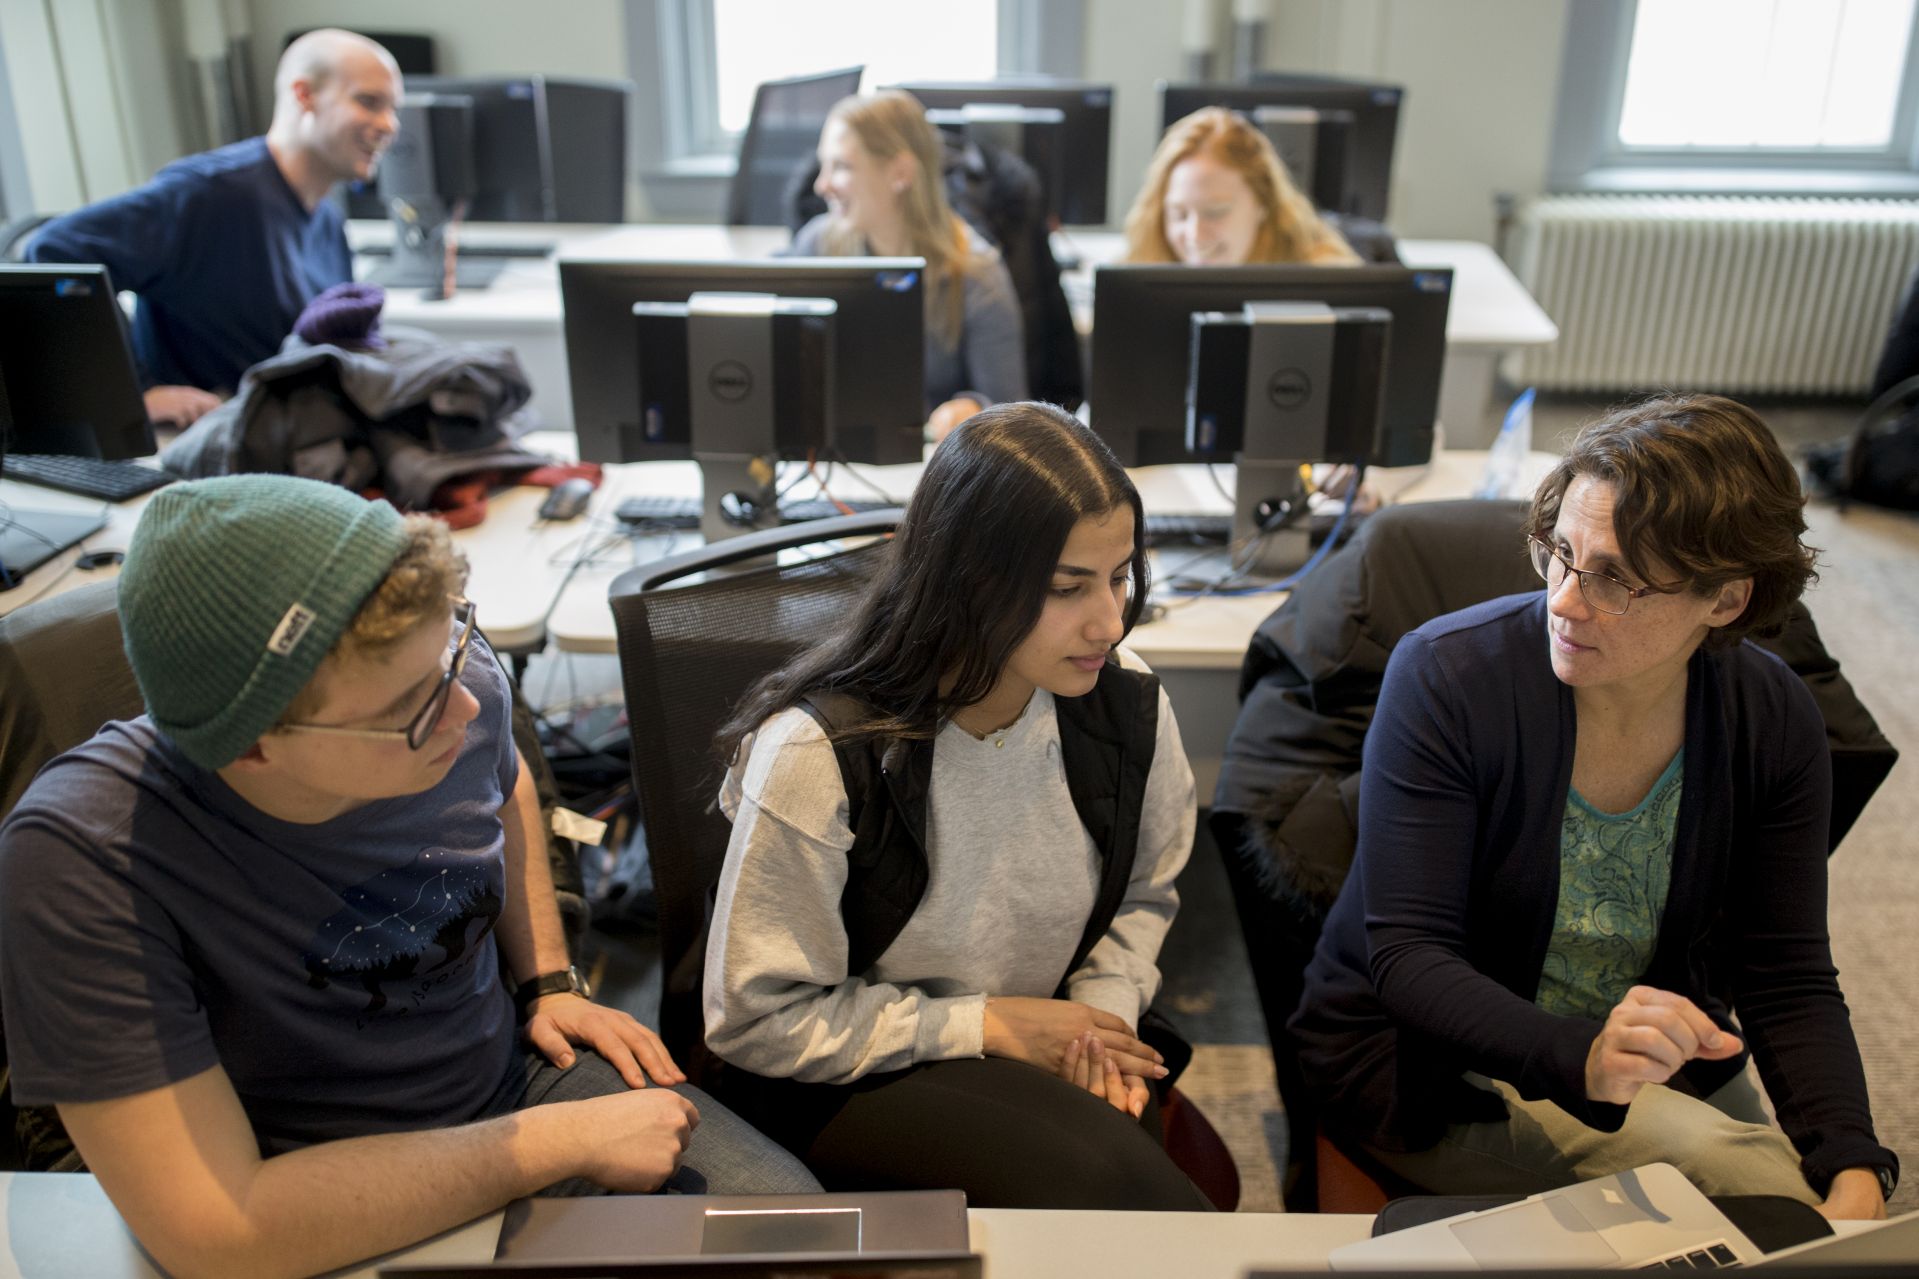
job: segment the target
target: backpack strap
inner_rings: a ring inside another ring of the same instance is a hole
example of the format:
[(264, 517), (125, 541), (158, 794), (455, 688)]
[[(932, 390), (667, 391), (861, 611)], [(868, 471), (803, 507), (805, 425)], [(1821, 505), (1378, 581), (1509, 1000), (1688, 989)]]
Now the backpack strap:
[(1079, 968), (1111, 925), (1126, 894), (1135, 863), (1147, 779), (1151, 769), (1157, 737), (1159, 680), (1152, 674), (1130, 671), (1110, 660), (1093, 690), (1081, 698), (1056, 698), (1063, 765), (1078, 815), (1093, 839), (1103, 867), (1093, 907), (1073, 957), (1061, 978), (1062, 998), (1066, 978)]
[(804, 696), (799, 705), (819, 724), (833, 746), (848, 804), (848, 825), (854, 840), (847, 853), (848, 873), (839, 908), (848, 943), (847, 972), (854, 975), (870, 968), (898, 936), (922, 899), (930, 874), (925, 847), (924, 812), (932, 765), (932, 743), (881, 738), (841, 741), (844, 731), (872, 714), (869, 706), (846, 693), (820, 692)]

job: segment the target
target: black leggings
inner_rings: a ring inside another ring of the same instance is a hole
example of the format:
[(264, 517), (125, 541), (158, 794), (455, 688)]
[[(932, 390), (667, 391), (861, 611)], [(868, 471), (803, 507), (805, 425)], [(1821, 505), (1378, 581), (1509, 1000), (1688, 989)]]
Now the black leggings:
[(765, 1079), (729, 1067), (721, 1073), (716, 1089), (727, 1104), (799, 1157), (829, 1190), (960, 1188), (971, 1206), (1062, 1209), (1211, 1210), (1212, 1206), (1160, 1146), (1157, 1101), (1137, 1122), (1109, 1103), (1037, 1068), (1004, 1058), (938, 1061), (837, 1086)]

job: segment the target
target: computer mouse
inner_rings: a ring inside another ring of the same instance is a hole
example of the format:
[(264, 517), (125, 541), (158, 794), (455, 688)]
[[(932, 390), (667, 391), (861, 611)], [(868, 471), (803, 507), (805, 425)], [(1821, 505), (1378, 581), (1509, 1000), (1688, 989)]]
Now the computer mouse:
[(595, 487), (592, 481), (585, 478), (576, 477), (564, 480), (553, 488), (538, 510), (538, 517), (543, 520), (559, 522), (575, 519), (585, 511)]

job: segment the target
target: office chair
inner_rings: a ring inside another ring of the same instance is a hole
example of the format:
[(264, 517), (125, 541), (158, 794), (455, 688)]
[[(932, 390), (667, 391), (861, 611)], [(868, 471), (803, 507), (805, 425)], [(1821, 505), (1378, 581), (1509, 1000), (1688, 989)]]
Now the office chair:
[[(718, 729), (749, 686), (835, 627), (860, 598), (887, 551), (883, 540), (840, 549), (840, 540), (891, 533), (901, 514), (896, 509), (780, 527), (707, 545), (628, 570), (613, 582), (610, 594), (632, 740), (631, 767), (653, 869), (659, 924), (663, 981), (658, 1031), (669, 1052), (697, 1077), (704, 1049), (701, 998), (706, 916), (732, 828), (714, 801), (725, 771), (713, 748)], [(803, 563), (750, 565), (756, 560), (811, 546), (821, 552)], [(739, 570), (688, 584), (687, 579), (731, 568)]]
[(35, 214), (16, 219), (0, 227), (0, 262), (9, 263), (24, 262), (26, 249), (35, 232), (59, 215), (55, 214)]
[[(1289, 1211), (1374, 1211), (1390, 1194), (1420, 1192), (1320, 1133), (1286, 1022), (1300, 1000), (1303, 973), (1355, 853), (1362, 749), (1390, 652), (1401, 636), (1434, 617), (1503, 595), (1541, 588), (1524, 549), (1525, 501), (1457, 501), (1392, 506), (1371, 516), (1349, 545), (1316, 570), (1257, 630), (1240, 674), (1241, 709), (1228, 743), (1209, 823), (1225, 862), (1269, 1034), (1289, 1137), (1283, 1193)], [(1826, 722), (1835, 789), (1828, 848), (1835, 848), (1898, 758), (1825, 649), (1809, 614), (1800, 603), (1779, 636), (1757, 641), (1780, 656), (1808, 684)]]
[(727, 225), (785, 226), (785, 189), (796, 166), (814, 153), (830, 108), (843, 98), (858, 93), (863, 65), (823, 73), (764, 82), (757, 87), (747, 127), (741, 138), (735, 173), (729, 188), (725, 221)]
[[(713, 747), (718, 729), (750, 686), (833, 628), (851, 611), (884, 561), (889, 545), (878, 537), (894, 530), (902, 512), (887, 510), (772, 529), (689, 550), (624, 572), (609, 589), (631, 733), (631, 763), (654, 876), (661, 950), (662, 993), (657, 1032), (696, 1083), (716, 1064), (704, 1048), (701, 995), (708, 916), (732, 828), (715, 801), (725, 770)], [(1228, 1151), (1197, 1107), (1174, 1090), (1161, 1107), (1168, 1153), (1216, 1204), (1231, 1210), (1240, 1184)], [(754, 563), (803, 547), (819, 552), (797, 564)], [(862, 536), (876, 538), (847, 549), (835, 544)]]
[[(11, 813), (39, 769), (52, 758), (82, 743), (108, 721), (133, 718), (144, 712), (143, 700), (124, 651), (117, 611), (117, 581), (105, 580), (33, 602), (0, 618), (0, 713), (0, 822)], [(0, 1133), (0, 1166), (41, 1170), (78, 1168), (78, 1161), (51, 1107), (19, 1110), (10, 1134)], [(550, 822), (548, 828), (548, 856), (570, 955), (576, 959), (588, 915), (575, 845), (550, 833)], [(557, 801), (557, 787), (539, 742), (532, 714), (514, 688), (513, 737), (533, 775), (545, 818)], [(0, 1116), (14, 1115), (6, 1079), (4, 1041), (0, 1039)]]

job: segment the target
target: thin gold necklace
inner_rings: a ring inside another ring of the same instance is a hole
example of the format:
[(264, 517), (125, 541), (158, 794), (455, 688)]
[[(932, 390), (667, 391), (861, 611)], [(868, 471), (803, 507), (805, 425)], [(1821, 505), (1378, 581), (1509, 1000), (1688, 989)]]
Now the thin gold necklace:
[(1031, 700), (1029, 695), (1028, 702), (1022, 705), (1018, 713), (1007, 723), (997, 728), (983, 731), (975, 731), (960, 721), (956, 713), (952, 720), (959, 725), (965, 733), (982, 742), (992, 739), (995, 749), (1003, 749), (1007, 733), (1023, 716)]

